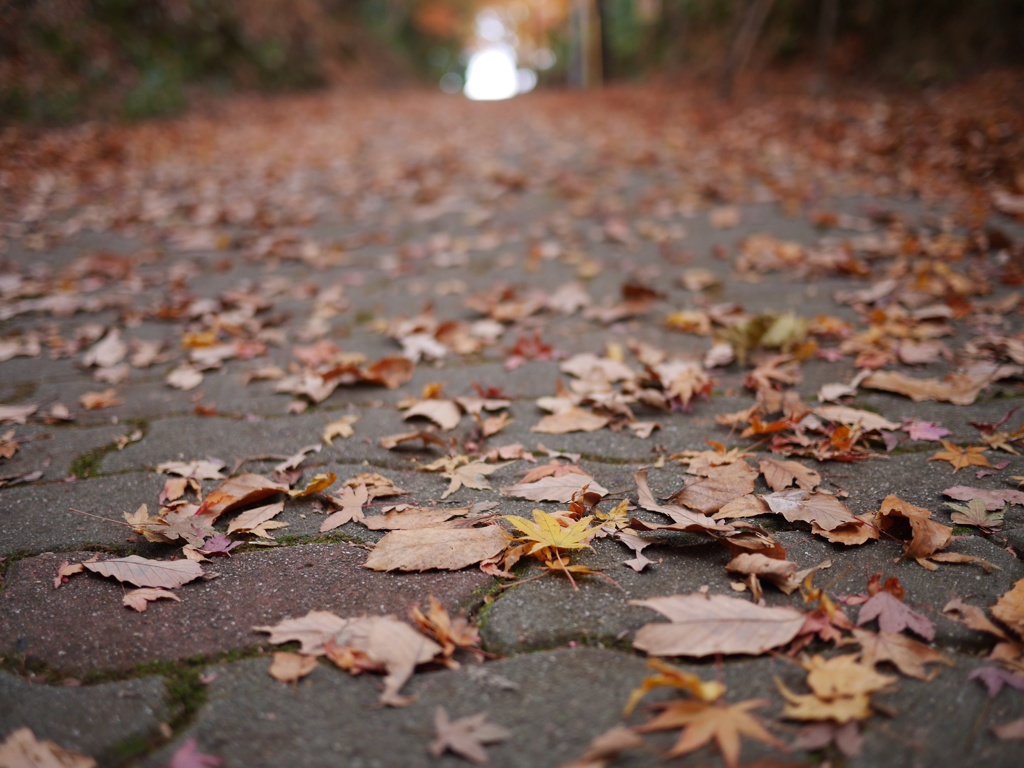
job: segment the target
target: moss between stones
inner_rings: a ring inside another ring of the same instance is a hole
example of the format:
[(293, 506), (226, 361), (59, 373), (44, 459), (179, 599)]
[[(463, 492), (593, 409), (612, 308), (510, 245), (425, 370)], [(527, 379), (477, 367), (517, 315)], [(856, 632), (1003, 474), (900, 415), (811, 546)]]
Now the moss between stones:
[[(119, 449), (117, 442), (113, 441), (105, 445), (97, 447), (74, 458), (71, 463), (69, 469), (70, 475), (77, 478), (82, 479), (100, 476), (102, 463), (105, 456)], [(140, 440), (144, 438), (148, 428), (148, 422), (144, 420), (133, 419), (122, 422), (126, 427), (131, 427), (142, 432)]]

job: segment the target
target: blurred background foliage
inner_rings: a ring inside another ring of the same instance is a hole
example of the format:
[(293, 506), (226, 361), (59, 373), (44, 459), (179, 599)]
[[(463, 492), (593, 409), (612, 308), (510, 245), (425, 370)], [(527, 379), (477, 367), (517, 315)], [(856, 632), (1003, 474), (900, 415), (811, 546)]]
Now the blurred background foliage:
[[(594, 18), (603, 80), (636, 79), (685, 73), (711, 77), (722, 68), (740, 20), (761, 0), (0, 0), (0, 120), (28, 123), (66, 122), (101, 117), (140, 119), (174, 114), (196, 100), (240, 90), (292, 90), (337, 84), (376, 87), (413, 83), (435, 83), (446, 74), (461, 74), (475, 33), (474, 21), (485, 8), (514, 21), (515, 43), (524, 62), (539, 49), (554, 52), (554, 64), (541, 73), (541, 83), (563, 84), (571, 79), (572, 14), (583, 9)], [(826, 57), (820, 57), (820, 17), (829, 0), (773, 0), (751, 56), (750, 69), (824, 66), (836, 77), (919, 86), (945, 82), (992, 67), (1019, 67), (1024, 61), (1024, 0), (835, 0), (836, 15)]]

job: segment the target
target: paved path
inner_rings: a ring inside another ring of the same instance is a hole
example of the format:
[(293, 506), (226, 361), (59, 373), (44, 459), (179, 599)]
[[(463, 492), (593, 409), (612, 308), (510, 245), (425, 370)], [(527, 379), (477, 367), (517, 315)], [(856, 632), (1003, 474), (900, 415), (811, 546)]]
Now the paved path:
[[(634, 472), (648, 466), (652, 493), (663, 500), (697, 477), (679, 458), (715, 443), (748, 451), (749, 468), (768, 458), (799, 460), (856, 515), (876, 512), (890, 494), (931, 512), (935, 524), (953, 526), (946, 488), (961, 485), (1014, 497), (1021, 451), (1021, 226), (997, 214), (972, 222), (952, 176), (879, 164), (851, 137), (848, 162), (771, 124), (774, 112), (701, 113), (684, 97), (625, 91), (604, 96), (543, 96), (509, 104), (473, 105), (432, 95), (351, 95), (231, 104), (215, 114), (117, 132), (91, 128), (53, 135), (8, 162), (0, 292), (0, 444), (14, 453), (0, 461), (0, 740), (20, 727), (106, 765), (165, 766), (188, 739), (229, 766), (403, 766), (464, 764), (454, 755), (429, 756), (437, 706), (456, 718), (483, 712), (511, 736), (488, 747), (489, 765), (555, 767), (582, 756), (591, 740), (620, 722), (636, 726), (651, 717), (644, 705), (623, 717), (631, 693), (652, 670), (632, 644), (639, 628), (662, 617), (630, 600), (703, 592), (751, 601), (746, 577), (725, 571), (731, 552), (709, 533), (664, 531), (643, 553), (653, 562), (640, 572), (622, 565), (634, 553), (609, 536), (573, 559), (612, 577), (550, 575), (513, 587), (480, 569), (376, 572), (362, 566), (381, 533), (354, 521), (322, 534), (328, 504), (321, 493), (286, 500), (271, 540), (235, 533), (242, 546), (203, 565), (206, 575), (138, 613), (121, 605), (128, 585), (87, 572), (53, 588), (60, 564), (132, 555), (164, 560), (181, 555), (181, 544), (149, 543), (122, 522), (143, 504), (156, 515), (168, 476), (157, 465), (210, 458), (227, 474), (269, 474), (281, 461), (313, 445), (289, 480), (298, 489), (320, 472), (344, 480), (375, 471), (406, 491), (401, 502), (457, 509), (492, 501), (503, 516), (566, 508), (499, 493), (559, 451), (611, 493), (601, 511), (627, 498), (637, 519), (667, 524), (667, 516), (641, 508)], [(832, 562), (813, 578), (855, 620), (873, 573), (900, 580), (906, 604), (935, 628), (930, 645), (948, 660), (919, 681), (880, 665), (897, 683), (874, 697), (854, 766), (1020, 765), (1020, 741), (999, 740), (991, 728), (1024, 717), (1024, 693), (1009, 686), (990, 699), (974, 670), (997, 669), (1019, 682), (1021, 659), (987, 660), (998, 640), (942, 612), (953, 597), (988, 611), (1024, 577), (1024, 508), (1018, 501), (993, 532), (959, 524), (944, 550), (984, 561), (923, 565), (901, 556), (912, 534), (904, 522), (860, 547), (831, 543), (804, 523), (769, 514), (754, 519), (800, 569)], [(408, 707), (380, 707), (378, 675), (351, 676), (325, 661), (297, 684), (280, 683), (267, 674), (275, 648), (255, 628), (321, 610), (343, 617), (405, 615), (432, 597), (479, 623), (486, 663), (460, 652), (458, 668), (422, 665), (402, 690), (416, 699)], [(855, 384), (841, 402), (892, 422), (845, 446), (840, 417), (800, 434), (823, 444), (798, 450), (795, 428), (744, 439), (723, 421), (785, 389), (816, 409), (822, 385), (849, 384), (865, 365), (935, 379), (979, 363), (990, 365), (971, 404), (923, 400)], [(725, 703), (765, 699), (757, 714), (782, 743), (794, 743), (803, 724), (785, 716), (780, 688), (809, 692), (799, 658), (857, 652), (816, 639), (803, 653), (671, 658), (683, 669), (726, 685)], [(426, 419), (403, 419), (403, 407), (439, 384), (445, 397), (507, 398), (510, 424), (486, 439), (468, 413), (446, 432)], [(449, 480), (422, 467), (446, 455), (477, 457), (517, 443), (533, 457), (500, 463), (482, 490), (464, 487), (443, 498)], [(561, 382), (581, 394), (580, 409), (611, 418), (612, 428), (552, 435), (534, 431)], [(559, 368), (583, 352), (628, 365), (632, 379), (597, 386), (618, 393), (600, 406), (594, 385)], [(742, 760), (804, 766), (839, 754), (744, 741)], [(323, 371), (353, 363), (324, 399), (276, 391), (305, 368)], [(695, 361), (711, 385), (687, 403), (657, 369), (670, 361)], [(930, 460), (941, 449), (935, 425), (957, 446), (982, 446), (989, 467)], [(416, 365), (393, 389), (369, 381), (368, 365), (404, 355)], [(614, 765), (658, 765), (677, 735), (662, 732)], [(780, 344), (752, 344), (756, 320), (788, 315)], [(707, 359), (714, 337), (751, 347), (743, 362)], [(766, 604), (806, 610), (799, 590), (788, 596), (762, 580)], [(414, 442), (383, 448), (382, 437), (429, 430), (450, 444)], [(323, 429), (349, 416), (354, 434), (324, 442)], [(703, 747), (679, 764), (720, 765), (719, 753)], [(110, 403), (89, 410), (81, 398), (108, 390)], [(904, 430), (915, 419), (933, 424), (921, 440)], [(1006, 434), (1005, 451), (984, 444), (985, 431)], [(173, 372), (195, 379), (184, 390), (166, 382)], [(778, 354), (790, 355), (791, 368), (762, 365)], [(753, 371), (775, 377), (756, 395)], [(528, 563), (515, 569), (521, 580), (540, 571)], [(754, 493), (772, 492), (760, 475)], [(225, 532), (235, 510), (215, 523)]]

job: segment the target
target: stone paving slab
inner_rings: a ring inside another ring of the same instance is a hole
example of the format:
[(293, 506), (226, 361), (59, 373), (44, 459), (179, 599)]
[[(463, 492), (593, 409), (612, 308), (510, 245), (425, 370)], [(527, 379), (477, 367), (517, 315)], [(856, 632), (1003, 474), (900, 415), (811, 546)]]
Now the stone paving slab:
[(479, 600), (474, 594), (489, 587), (491, 579), (479, 571), (409, 573), (380, 573), (363, 569), (366, 551), (345, 543), (277, 548), (266, 552), (237, 554), (204, 565), (206, 574), (219, 574), (214, 579), (189, 583), (178, 590), (180, 602), (162, 600), (141, 614), (124, 607), (120, 599), (125, 590), (117, 582), (86, 573), (77, 575), (55, 591), (53, 581), (61, 561), (79, 562), (91, 556), (80, 552), (49, 553), (17, 561), (9, 570), (0, 600), (0, 653), (22, 655), (57, 670), (73, 673), (91, 669), (123, 670), (152, 659), (181, 659), (249, 648), (265, 641), (266, 636), (252, 631), (252, 626), (274, 624), (287, 617), (300, 617), (312, 610), (332, 611), (343, 617), (395, 613), (404, 616), (412, 605), (425, 605), (431, 594), (452, 610), (467, 610)]
[(52, 741), (64, 748), (94, 757), (102, 764), (114, 764), (135, 753), (157, 734), (157, 728), (167, 717), (164, 682), (161, 678), (152, 676), (79, 687), (54, 686), (28, 680), (6, 672), (0, 672), (0, 740), (21, 727), (31, 728), (38, 738)]

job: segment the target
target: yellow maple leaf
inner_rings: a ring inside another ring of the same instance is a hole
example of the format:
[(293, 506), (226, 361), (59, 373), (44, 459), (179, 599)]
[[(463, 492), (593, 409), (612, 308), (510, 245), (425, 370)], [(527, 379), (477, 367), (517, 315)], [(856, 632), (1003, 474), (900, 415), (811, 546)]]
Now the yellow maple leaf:
[(984, 456), (985, 447), (977, 446), (970, 446), (963, 448), (949, 441), (941, 440), (944, 450), (935, 453), (928, 461), (948, 461), (953, 467), (955, 472), (972, 465), (986, 467), (992, 466), (986, 456)]
[(570, 526), (563, 527), (554, 516), (539, 509), (533, 509), (533, 521), (514, 515), (507, 515), (503, 517), (523, 534), (519, 541), (533, 542), (525, 554), (533, 555), (546, 548), (561, 549), (581, 549), (589, 547), (589, 540), (600, 530), (589, 526), (594, 516), (586, 516)]
[(749, 710), (763, 706), (769, 702), (762, 700), (749, 700), (729, 706), (720, 705), (698, 700), (679, 700), (668, 703), (651, 721), (635, 728), (640, 733), (666, 730), (683, 729), (678, 741), (667, 753), (667, 757), (676, 757), (693, 752), (714, 739), (728, 768), (737, 768), (741, 747), (740, 737), (744, 735), (784, 751), (788, 751), (787, 746), (771, 734)]
[(648, 666), (657, 671), (657, 674), (646, 677), (640, 687), (633, 691), (624, 711), (624, 716), (628, 716), (642, 697), (648, 692), (660, 687), (672, 687), (688, 692), (701, 701), (712, 702), (721, 697), (725, 692), (725, 686), (716, 681), (706, 682), (696, 675), (682, 670), (661, 660), (653, 658), (648, 660)]

